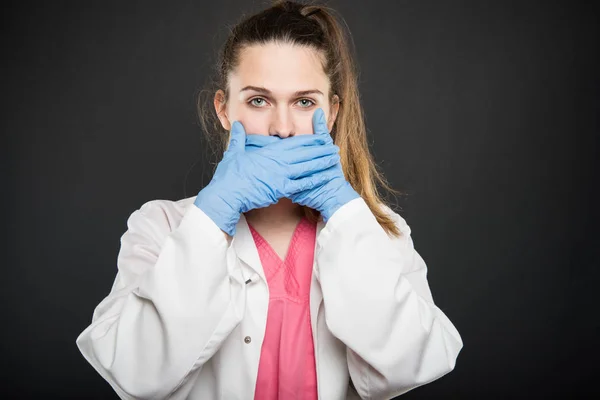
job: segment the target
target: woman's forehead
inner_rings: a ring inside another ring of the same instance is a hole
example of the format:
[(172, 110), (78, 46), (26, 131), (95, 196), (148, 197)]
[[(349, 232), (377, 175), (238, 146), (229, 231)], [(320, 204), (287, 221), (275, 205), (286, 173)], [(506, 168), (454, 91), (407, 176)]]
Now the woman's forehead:
[(276, 95), (292, 94), (297, 91), (317, 89), (323, 91), (328, 87), (328, 80), (323, 70), (319, 52), (312, 48), (287, 44), (269, 43), (264, 45), (255, 45), (246, 47), (240, 54), (239, 64), (235, 71), (230, 75), (230, 87), (238, 91), (247, 86), (263, 87), (271, 91)]

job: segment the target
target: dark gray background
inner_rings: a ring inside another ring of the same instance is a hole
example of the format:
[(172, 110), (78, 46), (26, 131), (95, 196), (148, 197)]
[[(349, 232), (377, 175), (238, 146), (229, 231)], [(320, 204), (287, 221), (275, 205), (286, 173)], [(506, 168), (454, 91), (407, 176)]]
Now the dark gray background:
[[(591, 2), (471, 1), (340, 1), (329, 1), (345, 18), (353, 34), (361, 72), (360, 87), (374, 154), (394, 187), (409, 193), (400, 199), (401, 213), (411, 227), (415, 245), (429, 267), (429, 281), (435, 301), (459, 329), (465, 344), (453, 373), (407, 394), (405, 398), (451, 397), (472, 398), (599, 394), (593, 381), (598, 371), (599, 318), (596, 303), (599, 258), (598, 133), (599, 112), (598, 15)], [(244, 14), (261, 9), (264, 1), (22, 2), (5, 3), (2, 15), (2, 131), (5, 239), (1, 298), (5, 313), (2, 321), (3, 391), (31, 398), (118, 398), (80, 354), (75, 344), (76, 337), (90, 323), (94, 307), (108, 294), (116, 273), (116, 258), (129, 214), (150, 199), (178, 199), (196, 194), (207, 181), (211, 167), (202, 150), (204, 145), (196, 117), (195, 97), (206, 81), (216, 51), (223, 41), (227, 26)]]

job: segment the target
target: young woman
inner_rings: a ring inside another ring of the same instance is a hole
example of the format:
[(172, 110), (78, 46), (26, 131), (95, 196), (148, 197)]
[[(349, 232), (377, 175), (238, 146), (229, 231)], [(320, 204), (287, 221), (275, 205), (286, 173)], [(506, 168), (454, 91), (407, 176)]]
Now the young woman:
[(428, 268), (414, 248), (407, 222), (383, 203), (375, 185), (389, 188), (377, 171), (368, 150), (356, 76), (347, 36), (331, 8), (283, 1), (239, 23), (231, 32), (220, 57), (218, 88), (211, 98), (216, 127), (204, 119), (206, 131), (217, 134), (225, 152), (210, 183), (193, 197), (176, 201), (156, 200), (145, 203), (129, 217), (118, 257), (118, 272), (110, 294), (95, 308), (92, 322), (75, 341), (86, 359), (123, 399), (343, 399), (347, 398), (390, 399), (451, 372), (463, 344), (457, 329), (433, 301), (426, 277)]

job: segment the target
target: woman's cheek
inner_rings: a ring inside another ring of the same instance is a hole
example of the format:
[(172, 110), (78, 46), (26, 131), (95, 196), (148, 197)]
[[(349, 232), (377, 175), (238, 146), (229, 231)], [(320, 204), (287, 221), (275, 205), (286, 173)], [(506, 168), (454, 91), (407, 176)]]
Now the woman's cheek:
[(313, 134), (312, 117), (314, 111), (312, 112), (305, 112), (305, 113), (301, 118), (301, 120), (297, 122), (297, 126), (301, 127), (299, 128), (297, 134), (300, 135)]
[(262, 113), (253, 112), (249, 110), (239, 110), (235, 118), (242, 123), (247, 134), (257, 134), (268, 135), (268, 124), (265, 117)]
[(298, 135), (311, 135), (314, 133), (312, 127), (312, 113), (311, 116), (307, 121), (306, 117), (302, 122), (302, 127), (303, 128), (298, 131)]
[(247, 134), (254, 134), (269, 135), (268, 124), (264, 121), (262, 121), (260, 117), (251, 116), (247, 116), (242, 120)]

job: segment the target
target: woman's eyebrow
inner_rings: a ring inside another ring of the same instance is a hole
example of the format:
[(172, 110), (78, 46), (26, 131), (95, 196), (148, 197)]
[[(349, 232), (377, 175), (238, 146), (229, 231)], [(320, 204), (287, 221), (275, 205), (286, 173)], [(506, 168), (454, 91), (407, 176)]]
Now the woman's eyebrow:
[[(267, 95), (271, 95), (272, 93), (271, 91), (263, 87), (250, 86), (246, 86), (240, 90), (240, 93), (244, 91), (250, 90), (258, 92)], [(316, 89), (311, 89), (313, 90), (296, 91), (293, 95), (294, 96), (304, 96), (312, 94), (319, 94), (323, 96), (324, 96), (322, 92)]]

